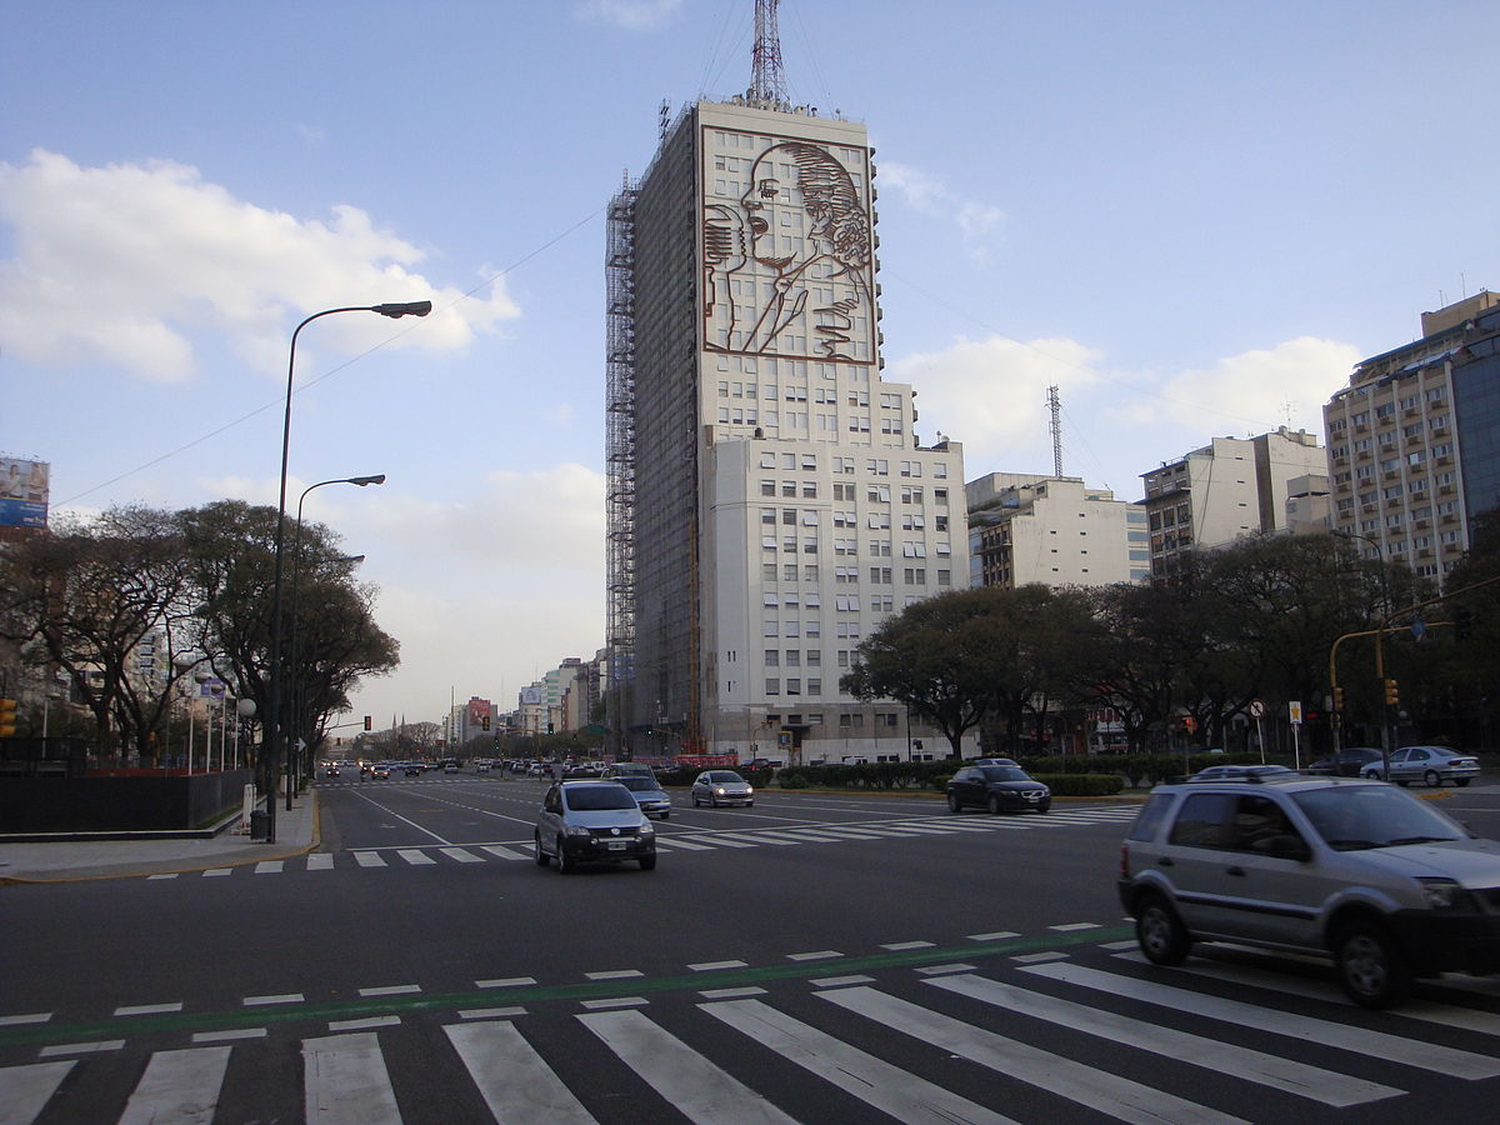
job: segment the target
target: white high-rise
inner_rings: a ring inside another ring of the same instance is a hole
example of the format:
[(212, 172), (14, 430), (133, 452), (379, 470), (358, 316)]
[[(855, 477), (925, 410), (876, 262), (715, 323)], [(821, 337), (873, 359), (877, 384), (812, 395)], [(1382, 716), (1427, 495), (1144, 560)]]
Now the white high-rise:
[[(610, 728), (618, 747), (638, 754), (723, 753), (807, 761), (906, 755), (909, 734), (901, 705), (857, 702), (838, 691), (857, 646), (888, 615), (915, 601), (968, 583), (962, 448), (956, 443), (918, 444), (912, 387), (882, 381), (872, 154), (863, 125), (761, 96), (689, 105), (670, 126), (648, 171), (611, 203), (609, 238), (609, 618), (611, 665)], [(912, 728), (932, 751), (933, 732)]]

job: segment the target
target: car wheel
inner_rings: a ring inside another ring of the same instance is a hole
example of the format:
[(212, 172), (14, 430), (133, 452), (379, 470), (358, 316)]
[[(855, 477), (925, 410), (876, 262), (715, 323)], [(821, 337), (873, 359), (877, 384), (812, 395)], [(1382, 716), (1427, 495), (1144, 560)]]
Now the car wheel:
[(960, 812), (962, 806), (957, 794), (951, 792), (947, 794), (947, 803), (949, 811), (955, 814)]
[(715, 810), (718, 806), (718, 800), (716, 796), (711, 794), (709, 800), (709, 807)]
[(1410, 993), (1412, 974), (1404, 956), (1381, 927), (1376, 922), (1361, 920), (1348, 925), (1340, 931), (1334, 942), (1334, 957), (1341, 985), (1352, 1000), (1362, 1008), (1383, 1009), (1397, 1005)]
[(1437, 771), (1429, 769), (1423, 775), (1424, 782), (1428, 788), (1433, 788), (1440, 787), (1442, 783), (1442, 779), (1440, 775)]
[(991, 795), (988, 800), (988, 810), (991, 815), (998, 815), (1001, 811), (1001, 803), (997, 796)]
[(700, 803), (698, 795), (695, 791), (692, 795), (692, 804), (694, 808), (700, 807)]
[(535, 861), (538, 866), (543, 867), (548, 867), (551, 858), (545, 852), (542, 847), (539, 834), (534, 836), (534, 843)]
[(1459, 778), (1455, 780), (1455, 784), (1459, 787), (1466, 787), (1470, 784), (1471, 778)]
[(1380, 770), (1370, 769), (1363, 772), (1361, 776), (1366, 780), (1381, 780), (1381, 774)]
[(557, 838), (556, 845), (558, 870), (560, 874), (567, 875), (575, 873), (577, 869), (577, 862), (569, 857), (564, 850), (562, 838)]
[(1192, 944), (1191, 938), (1170, 904), (1160, 894), (1150, 894), (1140, 902), (1136, 919), (1136, 936), (1141, 951), (1152, 963), (1163, 966), (1178, 965), (1188, 957)]
[(642, 871), (650, 871), (655, 869), (657, 860), (654, 854), (649, 856), (644, 856), (639, 859), (639, 866)]

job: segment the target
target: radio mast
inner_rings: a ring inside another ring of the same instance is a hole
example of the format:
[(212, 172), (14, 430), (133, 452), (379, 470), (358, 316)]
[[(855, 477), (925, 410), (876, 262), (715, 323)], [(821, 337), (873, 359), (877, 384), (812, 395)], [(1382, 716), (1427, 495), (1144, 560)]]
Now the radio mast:
[(1062, 454), (1060, 424), (1060, 408), (1059, 389), (1057, 385), (1052, 385), (1048, 387), (1047, 402), (1050, 413), (1050, 424), (1053, 448), (1054, 466), (1054, 476), (1060, 479), (1063, 475)]
[(779, 0), (756, 0), (752, 82), (748, 97), (758, 105), (780, 107), (789, 101), (782, 62), (777, 15)]

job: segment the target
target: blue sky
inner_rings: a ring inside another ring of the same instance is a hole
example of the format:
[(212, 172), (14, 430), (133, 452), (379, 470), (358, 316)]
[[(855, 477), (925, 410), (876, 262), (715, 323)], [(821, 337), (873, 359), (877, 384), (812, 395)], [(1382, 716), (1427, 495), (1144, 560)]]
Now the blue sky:
[[(386, 486), (314, 491), (305, 511), (337, 530), (379, 591), (379, 623), (402, 643), (403, 667), (358, 691), (354, 713), (437, 720), (452, 694), (513, 704), (518, 689), (567, 656), (591, 657), (603, 635), (603, 207), (624, 176), (643, 171), (656, 145), (658, 106), (739, 93), (749, 84), (753, 0), (474, 0), (217, 3), (0, 0), (0, 453), (51, 461), (54, 510), (84, 512), (131, 501), (178, 509), (228, 497), (275, 503), (288, 336), (305, 314), (334, 306), (432, 298), (438, 310), (423, 322), (352, 314), (319, 320), (299, 340), (290, 491), (323, 479), (386, 472)], [(1319, 408), (1357, 360), (1418, 336), (1419, 313), (1500, 282), (1492, 201), (1498, 155), (1486, 138), (1491, 68), (1467, 45), (1486, 34), (1494, 9), (1485, 2), (978, 0), (782, 0), (782, 51), (792, 99), (866, 122), (877, 150), (886, 376), (916, 386), (924, 442), (940, 431), (965, 444), (967, 474), (1052, 471), (1044, 387), (1062, 387), (1064, 471), (1136, 500), (1142, 473), (1219, 435), (1246, 436), (1286, 423), (1321, 431)]]

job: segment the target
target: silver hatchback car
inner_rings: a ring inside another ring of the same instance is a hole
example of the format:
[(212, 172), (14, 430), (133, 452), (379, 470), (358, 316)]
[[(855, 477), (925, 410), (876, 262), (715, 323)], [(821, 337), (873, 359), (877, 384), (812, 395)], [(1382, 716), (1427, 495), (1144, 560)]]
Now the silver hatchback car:
[[(1390, 757), (1389, 779), (1402, 787), (1419, 780), (1432, 789), (1450, 781), (1459, 787), (1466, 787), (1481, 772), (1477, 758), (1440, 746), (1408, 746), (1394, 751)], [(1361, 771), (1361, 776), (1374, 779), (1381, 779), (1381, 763), (1376, 761)]]
[(535, 864), (545, 867), (555, 857), (560, 874), (572, 874), (583, 863), (614, 863), (635, 860), (644, 872), (656, 868), (655, 830), (628, 789), (615, 781), (571, 781), (554, 783), (547, 789), (534, 832)]
[(691, 790), (691, 798), (694, 808), (706, 801), (710, 806), (742, 804), (746, 806), (754, 806), (754, 791), (752, 786), (736, 772), (729, 770), (710, 770), (701, 772), (694, 781)]

